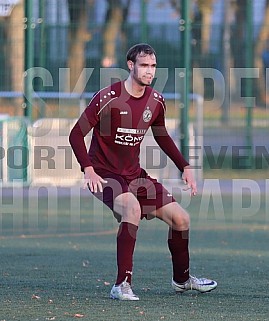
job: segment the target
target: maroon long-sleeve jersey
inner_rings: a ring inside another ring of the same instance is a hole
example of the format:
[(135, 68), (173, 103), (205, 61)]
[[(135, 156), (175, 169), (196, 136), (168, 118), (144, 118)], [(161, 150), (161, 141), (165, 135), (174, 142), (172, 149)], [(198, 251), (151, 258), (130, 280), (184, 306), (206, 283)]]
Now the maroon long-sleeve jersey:
[[(184, 158), (167, 132), (164, 118), (166, 107), (163, 96), (149, 86), (146, 87), (143, 96), (136, 98), (127, 93), (123, 82), (117, 82), (103, 89), (96, 93), (79, 119), (71, 131), (69, 139), (73, 150), (82, 170), (88, 166), (93, 166), (94, 169), (99, 169), (109, 171), (126, 177), (131, 180), (139, 176), (141, 170), (139, 160), (140, 146), (146, 132), (151, 127), (155, 140), (162, 149), (173, 161), (181, 172), (188, 163)], [(92, 141), (88, 152), (85, 145), (84, 138), (91, 129), (93, 129)]]

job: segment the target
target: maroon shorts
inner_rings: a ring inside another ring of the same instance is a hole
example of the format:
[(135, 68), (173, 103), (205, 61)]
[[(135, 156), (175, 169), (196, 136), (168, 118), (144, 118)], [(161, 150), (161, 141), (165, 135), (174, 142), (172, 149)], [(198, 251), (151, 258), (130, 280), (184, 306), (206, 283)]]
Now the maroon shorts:
[(164, 186), (155, 179), (151, 178), (144, 169), (141, 170), (140, 176), (135, 179), (131, 181), (120, 175), (106, 171), (102, 170), (96, 170), (96, 173), (109, 183), (103, 184), (103, 192), (92, 193), (96, 197), (109, 207), (113, 212), (115, 198), (119, 195), (128, 192), (134, 194), (139, 202), (141, 209), (141, 219), (145, 218), (150, 219), (150, 213), (164, 206), (165, 205), (175, 201), (173, 197), (164, 187)]

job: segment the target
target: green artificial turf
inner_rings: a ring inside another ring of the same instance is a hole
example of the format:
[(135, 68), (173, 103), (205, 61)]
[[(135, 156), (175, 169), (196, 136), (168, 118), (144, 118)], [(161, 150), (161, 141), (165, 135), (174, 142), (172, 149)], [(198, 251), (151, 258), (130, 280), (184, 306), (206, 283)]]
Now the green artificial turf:
[[(269, 281), (268, 272), (269, 260), (268, 243), (269, 239), (268, 216), (264, 194), (259, 200), (259, 209), (252, 215), (243, 216), (236, 208), (234, 198), (242, 196), (225, 195), (218, 199), (219, 204), (212, 199), (208, 202), (201, 196), (195, 197), (187, 208), (191, 216), (192, 222), (190, 247), (191, 261), (191, 273), (197, 276), (210, 277), (218, 281), (218, 288), (211, 293), (203, 294), (189, 292), (182, 294), (175, 294), (171, 287), (171, 263), (166, 241), (167, 235), (167, 226), (158, 220), (142, 221), (140, 226), (134, 260), (133, 290), (140, 297), (140, 301), (122, 302), (109, 299), (109, 293), (115, 279), (116, 270), (115, 243), (117, 225), (109, 211), (99, 203), (93, 206), (91, 199), (74, 200), (79, 208), (70, 210), (70, 199), (66, 197), (57, 199), (57, 208), (49, 210), (46, 198), (39, 198), (38, 213), (32, 210), (30, 199), (26, 200), (23, 207), (14, 215), (3, 213), (1, 219), (0, 248), (0, 321), (67, 320), (130, 321), (146, 320), (201, 321), (251, 321), (268, 320), (269, 295), (268, 290)], [(247, 208), (251, 203), (247, 197), (242, 204)]]

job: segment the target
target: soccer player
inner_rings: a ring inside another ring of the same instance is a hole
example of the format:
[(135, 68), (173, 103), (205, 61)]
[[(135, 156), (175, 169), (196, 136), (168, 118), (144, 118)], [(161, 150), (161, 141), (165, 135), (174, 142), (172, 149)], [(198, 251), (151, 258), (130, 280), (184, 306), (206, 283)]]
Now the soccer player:
[[(118, 269), (116, 281), (110, 293), (111, 299), (126, 300), (140, 300), (132, 291), (131, 283), (133, 268), (133, 256), (138, 228), (140, 220), (144, 218), (149, 219), (155, 217), (168, 224), (169, 228), (168, 239), (168, 247), (171, 253), (173, 271), (172, 286), (175, 291), (182, 293), (188, 290), (196, 290), (200, 292), (208, 292), (216, 288), (217, 284), (214, 280), (192, 277), (189, 271), (189, 215), (176, 201), (160, 182), (149, 176), (139, 163), (140, 145), (147, 130), (151, 127), (155, 140), (164, 152), (170, 157), (182, 174), (183, 179), (190, 189), (193, 196), (198, 192), (190, 164), (185, 160), (166, 130), (165, 123), (165, 116), (166, 106), (163, 96), (150, 86), (153, 80), (156, 69), (156, 53), (150, 45), (142, 43), (135, 45), (129, 49), (126, 56), (129, 75), (127, 79), (113, 84), (96, 93), (71, 131), (69, 139), (71, 146), (84, 174), (85, 183), (84, 188), (88, 187), (93, 194), (110, 208), (119, 223), (117, 238), (117, 265)], [(83, 138), (93, 129), (92, 141), (88, 152)]]

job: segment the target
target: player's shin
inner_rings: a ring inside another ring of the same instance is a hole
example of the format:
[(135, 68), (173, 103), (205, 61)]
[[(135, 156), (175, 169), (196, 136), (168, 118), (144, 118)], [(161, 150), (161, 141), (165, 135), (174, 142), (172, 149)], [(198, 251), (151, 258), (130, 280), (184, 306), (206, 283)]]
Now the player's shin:
[(189, 230), (183, 231), (176, 231), (169, 227), (168, 242), (168, 246), (172, 257), (173, 273), (173, 280), (178, 283), (182, 283), (186, 282), (189, 278), (189, 250), (188, 246), (189, 240)]
[(117, 260), (118, 272), (117, 279), (115, 284), (117, 285), (121, 284), (125, 280), (131, 284), (132, 273), (133, 263), (133, 255), (136, 241), (136, 237), (138, 226), (127, 222), (122, 222), (119, 227), (117, 238)]

